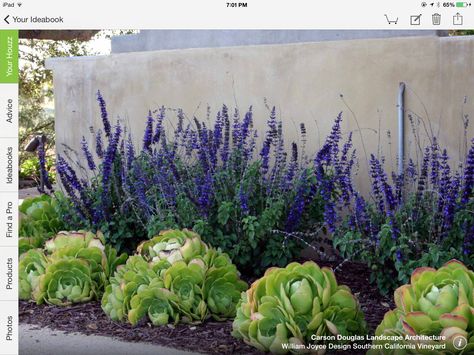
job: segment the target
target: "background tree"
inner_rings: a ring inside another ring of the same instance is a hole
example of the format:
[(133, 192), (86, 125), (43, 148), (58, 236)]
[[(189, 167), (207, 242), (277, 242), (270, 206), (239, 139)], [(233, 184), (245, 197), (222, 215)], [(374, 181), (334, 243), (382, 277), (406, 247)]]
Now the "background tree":
[(109, 54), (109, 48), (98, 48), (92, 45), (100, 39), (109, 39), (113, 35), (127, 34), (135, 31), (128, 30), (104, 31), (92, 30), (29, 30), (20, 32), (19, 49), (20, 68), (19, 73), (19, 141), (20, 153), (19, 158), (20, 178), (31, 178), (38, 181), (39, 175), (38, 160), (35, 154), (25, 152), (24, 148), (30, 139), (39, 134), (45, 134), (48, 140), (46, 147), (48, 168), (50, 173), (50, 178), (54, 180), (54, 121), (53, 90), (52, 71), (45, 68), (45, 59), (53, 57), (66, 57), (105, 54)]

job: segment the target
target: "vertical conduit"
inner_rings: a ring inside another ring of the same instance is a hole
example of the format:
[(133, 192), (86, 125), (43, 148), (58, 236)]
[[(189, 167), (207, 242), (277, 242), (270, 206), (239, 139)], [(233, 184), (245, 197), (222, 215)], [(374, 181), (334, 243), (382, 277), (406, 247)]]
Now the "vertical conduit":
[(404, 127), (404, 101), (405, 83), (400, 82), (399, 86), (398, 105), (398, 174), (400, 175), (404, 173), (404, 168), (405, 154), (404, 150), (405, 146)]

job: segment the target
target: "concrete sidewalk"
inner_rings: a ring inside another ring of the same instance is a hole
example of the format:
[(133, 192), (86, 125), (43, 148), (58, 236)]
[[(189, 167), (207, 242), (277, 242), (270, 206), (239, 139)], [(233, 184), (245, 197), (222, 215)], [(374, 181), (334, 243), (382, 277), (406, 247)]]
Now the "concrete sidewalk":
[(100, 336), (79, 334), (80, 333), (68, 334), (61, 331), (57, 331), (46, 328), (40, 328), (36, 325), (20, 324), (19, 350), (19, 354), (24, 355), (125, 355), (191, 355), (193, 353), (160, 346), (147, 343), (134, 343), (121, 341), (114, 338)]

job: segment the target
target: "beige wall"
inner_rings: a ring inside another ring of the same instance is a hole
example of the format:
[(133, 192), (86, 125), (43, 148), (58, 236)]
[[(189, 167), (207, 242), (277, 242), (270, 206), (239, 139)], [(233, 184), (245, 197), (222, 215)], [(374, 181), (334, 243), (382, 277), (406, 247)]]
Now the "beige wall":
[[(309, 139), (309, 150), (313, 152), (328, 132), (338, 111), (344, 111), (344, 131), (355, 130), (357, 126), (352, 116), (340, 98), (342, 94), (359, 121), (367, 150), (371, 152), (377, 150), (379, 125), (382, 131), (381, 144), (390, 164), (390, 155), (385, 132), (392, 131), (392, 156), (396, 156), (397, 142), (397, 100), (399, 81), (407, 83), (406, 111), (431, 120), (433, 129), (449, 147), (452, 155), (458, 156), (462, 133), (462, 113), (472, 114), (474, 94), (474, 37), (414, 37), (410, 38), (375, 39), (299, 44), (177, 50), (120, 54), (109, 56), (50, 60), (47, 65), (54, 70), (54, 81), (56, 116), (56, 138), (58, 143), (66, 143), (77, 148), (82, 135), (89, 137), (88, 126), (100, 127), (100, 113), (94, 96), (99, 88), (106, 99), (111, 117), (126, 120), (135, 136), (135, 141), (140, 144), (148, 110), (163, 105), (174, 108), (182, 107), (187, 115), (205, 119), (207, 104), (215, 112), (224, 103), (244, 109), (253, 104), (257, 127), (263, 127), (269, 114), (264, 104), (264, 98), (277, 107), (279, 115), (285, 123), (288, 142), (297, 136), (296, 126), (300, 122), (306, 122)], [(364, 191), (366, 166), (361, 164), (361, 186)], [(407, 121), (407, 141), (412, 141), (409, 125)], [(360, 151), (360, 136), (355, 136)]]

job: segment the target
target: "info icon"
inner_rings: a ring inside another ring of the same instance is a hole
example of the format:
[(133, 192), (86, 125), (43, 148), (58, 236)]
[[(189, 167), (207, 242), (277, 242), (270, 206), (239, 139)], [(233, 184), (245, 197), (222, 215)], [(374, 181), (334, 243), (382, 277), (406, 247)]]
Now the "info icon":
[(452, 341), (453, 341), (453, 345), (456, 350), (463, 350), (467, 345), (467, 338), (462, 335), (458, 335), (454, 337)]

